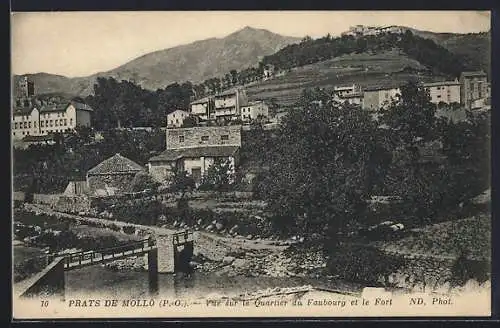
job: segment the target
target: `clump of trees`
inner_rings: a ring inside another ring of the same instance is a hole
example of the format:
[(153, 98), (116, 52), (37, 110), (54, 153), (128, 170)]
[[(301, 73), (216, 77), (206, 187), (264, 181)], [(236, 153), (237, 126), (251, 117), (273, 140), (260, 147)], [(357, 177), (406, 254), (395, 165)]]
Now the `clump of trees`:
[(275, 142), (269, 142), (270, 148), (268, 161), (269, 169), (261, 174), (257, 191), (261, 198), (266, 200), (276, 226), (291, 233), (311, 234), (319, 233), (329, 240), (328, 247), (333, 249), (341, 236), (366, 222), (370, 215), (366, 201), (373, 195), (399, 196), (403, 205), (395, 215), (405, 218), (417, 218), (421, 222), (431, 222), (439, 219), (444, 214), (459, 213), (468, 199), (489, 188), (489, 153), (490, 135), (488, 114), (469, 114), (468, 121), (456, 122), (435, 116), (436, 108), (425, 89), (412, 82), (401, 88), (401, 97), (380, 113), (379, 119), (373, 119), (369, 112), (357, 110), (346, 105), (313, 101), (321, 97), (321, 93), (307, 92), (300, 108), (291, 110), (278, 130)]
[(356, 53), (386, 51), (395, 48), (399, 48), (410, 57), (431, 68), (438, 72), (444, 73), (453, 76), (459, 76), (462, 71), (466, 69), (479, 69), (480, 63), (476, 62), (467, 61), (467, 66), (463, 64), (463, 60), (462, 56), (456, 55), (445, 48), (428, 39), (416, 36), (409, 30), (402, 34), (388, 33), (375, 36), (364, 36), (360, 37), (348, 36), (333, 38), (329, 34), (322, 38), (314, 39), (307, 37), (297, 44), (292, 44), (271, 55), (264, 57), (262, 61), (264, 65), (272, 64), (277, 70), (285, 70), (331, 59), (343, 55)]

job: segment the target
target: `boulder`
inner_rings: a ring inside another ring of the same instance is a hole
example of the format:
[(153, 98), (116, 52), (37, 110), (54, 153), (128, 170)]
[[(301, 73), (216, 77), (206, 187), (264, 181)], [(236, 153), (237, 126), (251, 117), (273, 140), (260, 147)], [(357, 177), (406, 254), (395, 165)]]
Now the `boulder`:
[(202, 225), (203, 221), (201, 218), (197, 220), (197, 225)]
[(215, 224), (216, 229), (219, 231), (221, 231), (223, 229), (224, 225), (222, 223), (218, 222)]
[(248, 239), (253, 239), (253, 235), (250, 234), (245, 237)]
[(207, 226), (205, 230), (208, 231), (210, 231), (214, 229), (214, 225), (210, 224), (212, 225)]
[(235, 257), (231, 256), (225, 256), (222, 261), (224, 265), (228, 265), (232, 264), (235, 260)]
[(248, 262), (247, 260), (238, 258), (239, 259), (235, 259), (232, 263), (232, 266), (239, 269), (245, 268), (247, 266)]

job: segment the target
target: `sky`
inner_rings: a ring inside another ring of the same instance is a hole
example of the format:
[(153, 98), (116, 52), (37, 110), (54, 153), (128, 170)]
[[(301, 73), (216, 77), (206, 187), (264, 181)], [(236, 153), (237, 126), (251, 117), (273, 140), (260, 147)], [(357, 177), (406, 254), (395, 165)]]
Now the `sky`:
[(427, 31), (465, 33), (488, 31), (490, 27), (490, 13), (473, 11), (290, 11), (256, 11), (252, 12), (208, 11), (192, 12), (16, 12), (11, 14), (11, 38), (12, 74), (22, 74), (44, 72), (72, 77), (85, 76), (115, 68), (147, 53), (213, 37), (221, 38), (247, 26), (266, 29), (272, 32), (289, 36), (303, 37), (308, 35), (314, 38), (323, 36), (328, 33), (335, 36), (357, 24), (370, 25), (401, 25)]

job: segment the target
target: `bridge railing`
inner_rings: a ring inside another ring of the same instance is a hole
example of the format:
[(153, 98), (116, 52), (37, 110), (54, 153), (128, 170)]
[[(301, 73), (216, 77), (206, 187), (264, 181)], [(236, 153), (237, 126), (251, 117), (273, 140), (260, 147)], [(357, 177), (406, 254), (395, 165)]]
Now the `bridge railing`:
[(182, 244), (188, 241), (191, 236), (192, 238), (193, 234), (193, 233), (187, 230), (185, 230), (185, 231), (177, 233), (175, 233), (171, 236), (173, 236), (173, 244), (176, 245)]
[(129, 251), (136, 251), (143, 252), (145, 248), (153, 247), (157, 243), (155, 243), (154, 239), (146, 239), (134, 242), (123, 245), (107, 248), (95, 250), (87, 251), (82, 251), (73, 253), (65, 254), (49, 254), (49, 263), (55, 258), (62, 255), (65, 259), (65, 266), (68, 267), (72, 263), (77, 262), (81, 264), (82, 262), (90, 260), (90, 264), (96, 261), (103, 260), (106, 255), (112, 255), (112, 258), (114, 258), (115, 254), (122, 253)]

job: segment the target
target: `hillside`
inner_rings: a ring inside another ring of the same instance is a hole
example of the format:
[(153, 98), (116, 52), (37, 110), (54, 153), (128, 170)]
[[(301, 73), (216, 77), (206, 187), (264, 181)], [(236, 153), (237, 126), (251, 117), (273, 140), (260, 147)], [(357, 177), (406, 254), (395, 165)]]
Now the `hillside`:
[(273, 100), (277, 103), (284, 106), (291, 105), (298, 99), (302, 91), (307, 88), (318, 87), (328, 88), (337, 85), (343, 85), (355, 83), (364, 87), (379, 84), (389, 84), (401, 82), (405, 82), (409, 79), (413, 78), (425, 81), (443, 80), (444, 76), (435, 75), (431, 76), (425, 66), (397, 50), (374, 53), (351, 54), (293, 69), (284, 75), (273, 79), (248, 86), (247, 90), (250, 100), (256, 99)]
[(257, 64), (262, 57), (274, 53), (288, 44), (299, 42), (298, 38), (283, 36), (261, 29), (246, 27), (223, 38), (212, 38), (146, 54), (112, 70), (86, 77), (70, 78), (46, 73), (28, 74), (28, 76), (34, 80), (37, 93), (43, 93), (60, 92), (84, 96), (92, 93), (92, 87), (97, 77), (113, 77), (119, 80), (124, 79), (128, 80), (132, 79), (145, 88), (153, 90), (164, 88), (171, 83), (189, 81), (196, 83), (211, 77), (224, 75), (232, 69), (240, 70)]

